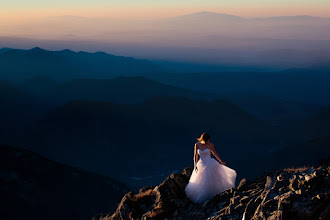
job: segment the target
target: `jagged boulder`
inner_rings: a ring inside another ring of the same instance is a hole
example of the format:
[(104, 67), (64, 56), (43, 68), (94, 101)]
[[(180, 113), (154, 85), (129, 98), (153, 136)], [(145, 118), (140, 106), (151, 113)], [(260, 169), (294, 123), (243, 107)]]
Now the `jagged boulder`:
[(184, 190), (188, 182), (193, 168), (185, 168), (181, 174), (175, 173), (166, 178), (163, 183), (155, 187), (143, 187), (137, 195), (131, 192), (124, 196), (115, 213), (95, 217), (95, 219), (103, 220), (126, 219), (192, 219), (207, 219), (214, 220), (219, 219), (223, 220), (228, 219), (258, 220), (265, 219), (269, 220), (284, 219), (316, 219), (325, 220), (330, 219), (330, 198), (329, 194), (330, 188), (330, 168), (329, 163), (317, 168), (309, 167), (294, 169), (286, 169), (266, 174), (253, 181), (249, 181), (245, 179), (241, 180), (237, 188), (225, 191), (202, 204), (196, 204), (191, 201), (185, 196)]
[(185, 168), (182, 174), (174, 173), (168, 177), (159, 185), (155, 187), (148, 186), (141, 189), (137, 195), (132, 192), (127, 193), (123, 198), (120, 203), (115, 213), (102, 216), (102, 215), (96, 219), (104, 220), (113, 219), (163, 219), (169, 216), (178, 215), (179, 211), (177, 210), (183, 209), (187, 204), (192, 203), (185, 195), (184, 189), (188, 182), (193, 168)]

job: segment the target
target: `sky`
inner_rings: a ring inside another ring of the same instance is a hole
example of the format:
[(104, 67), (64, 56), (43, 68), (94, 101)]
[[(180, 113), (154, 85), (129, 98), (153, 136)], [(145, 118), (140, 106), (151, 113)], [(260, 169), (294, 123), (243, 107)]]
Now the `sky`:
[[(199, 16), (197, 22), (194, 16), (187, 16), (182, 19), (159, 19), (168, 18), (206, 11), (236, 15), (247, 18), (281, 16), (307, 15), (330, 18), (330, 0), (181, 0), (0, 0), (0, 47), (21, 48), (29, 49), (36, 46), (52, 50), (71, 49), (77, 51), (104, 51), (115, 55), (132, 56), (137, 58), (211, 63), (239, 61), (245, 63), (273, 62), (277, 65), (306, 65), (307, 61), (313, 62), (321, 57), (329, 57), (330, 37), (330, 19), (313, 19), (304, 17), (276, 19), (247, 19), (241, 22), (217, 19), (212, 16)], [(271, 54), (254, 55), (260, 52)], [(277, 50), (284, 51), (278, 56)]]
[(330, 1), (328, 0), (232, 0), (9, 0), (0, 0), (0, 19), (5, 19), (8, 23), (21, 20), (37, 18), (48, 16), (56, 16), (67, 15), (95, 17), (111, 17), (124, 19), (149, 18), (160, 18), (177, 16), (202, 11), (210, 11), (222, 13), (232, 14), (245, 17), (260, 17), (290, 15), (309, 15), (323, 17), (330, 17)]

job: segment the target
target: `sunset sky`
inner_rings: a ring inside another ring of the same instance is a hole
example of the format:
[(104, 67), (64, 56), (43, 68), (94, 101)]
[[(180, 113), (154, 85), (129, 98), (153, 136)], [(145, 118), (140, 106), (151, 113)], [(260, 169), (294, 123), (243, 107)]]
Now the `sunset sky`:
[(308, 0), (161, 0), (51, 0), (13, 0), (9, 1), (5, 0), (0, 0), (0, 19), (5, 19), (8, 23), (25, 19), (49, 16), (69, 15), (94, 17), (97, 16), (105, 16), (109, 17), (130, 19), (143, 18), (159, 18), (177, 16), (202, 11), (210, 11), (222, 13), (233, 14), (246, 17), (260, 17), (290, 15), (308, 15), (324, 17), (330, 17), (330, 0), (316, 0), (312, 1)]

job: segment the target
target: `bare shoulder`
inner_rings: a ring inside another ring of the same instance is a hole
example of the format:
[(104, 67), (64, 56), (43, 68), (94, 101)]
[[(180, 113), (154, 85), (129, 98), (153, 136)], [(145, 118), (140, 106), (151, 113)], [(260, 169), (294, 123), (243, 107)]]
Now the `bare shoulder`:
[(210, 148), (213, 149), (214, 149), (214, 144), (212, 143), (210, 143)]
[(196, 142), (195, 145), (196, 148), (200, 148), (200, 144), (202, 144), (200, 142)]

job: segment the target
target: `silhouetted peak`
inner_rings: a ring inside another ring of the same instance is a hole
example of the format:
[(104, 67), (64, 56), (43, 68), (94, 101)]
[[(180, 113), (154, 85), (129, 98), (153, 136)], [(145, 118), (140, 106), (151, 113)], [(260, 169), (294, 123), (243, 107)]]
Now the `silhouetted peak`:
[(207, 11), (201, 11), (193, 14), (197, 15), (201, 15), (214, 14), (218, 14), (218, 13)]
[(0, 49), (0, 53), (7, 52), (5, 51), (13, 50), (11, 48), (7, 48), (5, 47)]
[(44, 51), (46, 50), (39, 48), (41, 47), (35, 47), (29, 50), (32, 51)]
[(108, 53), (100, 51), (96, 52), (95, 53), (95, 54), (100, 55), (110, 55)]
[(222, 13), (219, 13), (207, 11), (200, 11), (202, 12), (192, 13), (194, 14), (189, 14), (181, 16), (179, 17), (184, 18), (206, 18), (219, 19), (223, 19), (240, 20), (244, 18), (234, 15)]
[(26, 51), (28, 54), (43, 55), (52, 53), (50, 52), (52, 51), (45, 50), (39, 47), (35, 47), (31, 49)]
[(58, 52), (60, 52), (66, 54), (71, 54), (76, 53), (74, 51), (67, 49), (65, 49)]

